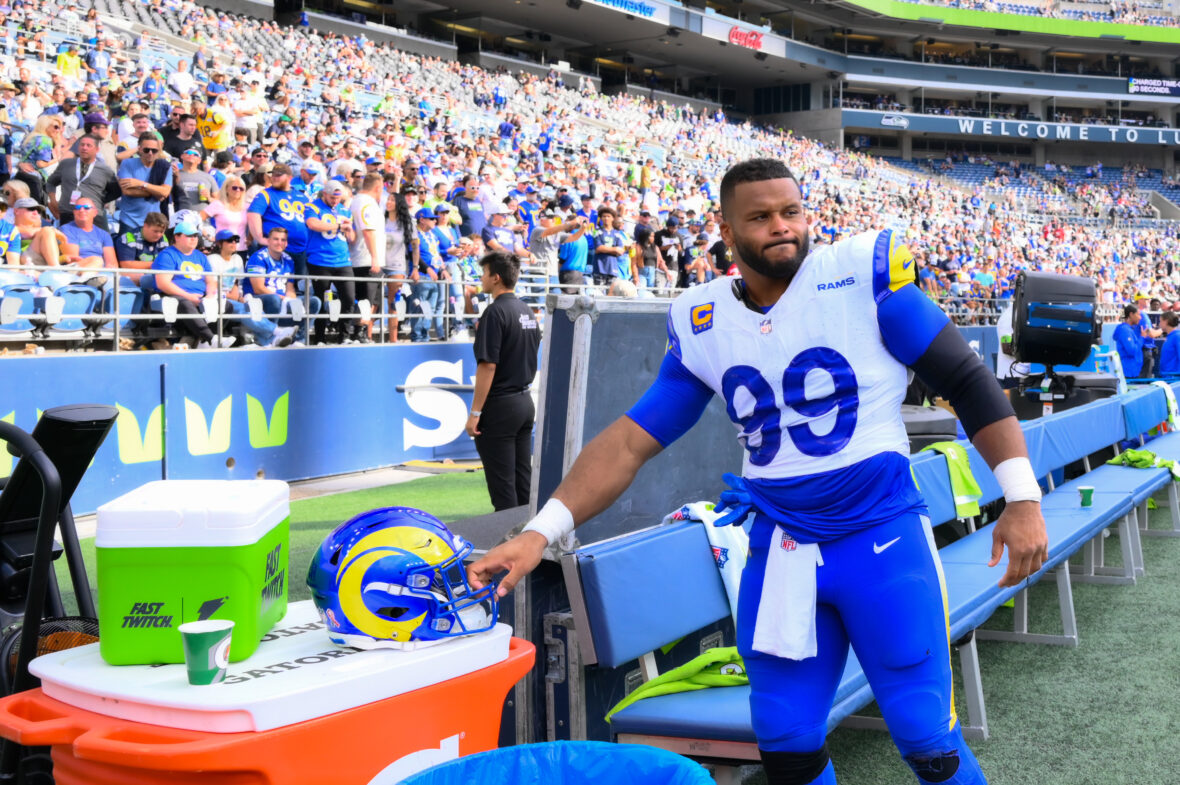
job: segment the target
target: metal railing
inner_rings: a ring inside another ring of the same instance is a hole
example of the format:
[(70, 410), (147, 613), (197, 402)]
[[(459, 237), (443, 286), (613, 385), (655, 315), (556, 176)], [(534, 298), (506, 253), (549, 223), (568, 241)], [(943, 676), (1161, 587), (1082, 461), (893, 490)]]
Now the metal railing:
[[(0, 342), (16, 340), (81, 341), (89, 344), (110, 342), (113, 352), (123, 350), (121, 338), (134, 337), (144, 344), (155, 338), (168, 337), (173, 325), (184, 320), (204, 320), (220, 340), (236, 321), (246, 330), (248, 320), (292, 321), (300, 332), (313, 332), (318, 322), (326, 320), (330, 324), (353, 321), (372, 324), (372, 341), (385, 344), (399, 340), (391, 324), (405, 322), (418, 329), (417, 340), (430, 340), (430, 330), (434, 328), (434, 340), (446, 340), (479, 318), (487, 301), (481, 300), (477, 279), (413, 281), (404, 276), (359, 276), (348, 274), (331, 276), (285, 275), (282, 281), (295, 283), (301, 307), (276, 313), (259, 312), (260, 297), (238, 299), (246, 310), (234, 313), (226, 303), (240, 279), (262, 277), (241, 272), (202, 273), (202, 277), (216, 279), (213, 293), (203, 298), (202, 312), (194, 314), (178, 313), (176, 298), (155, 288), (145, 289), (131, 278), (155, 275), (149, 270), (24, 265), (0, 268), (0, 293), (13, 284), (29, 294), (9, 293), (0, 298)], [(607, 296), (607, 287), (590, 283), (578, 285), (558, 283), (536, 266), (523, 270), (515, 294), (539, 310), (550, 292)], [(358, 306), (365, 298), (357, 296), (358, 309), (346, 314), (336, 303), (343, 303), (331, 288), (332, 284), (347, 283), (378, 286), (378, 301), (364, 310)], [(94, 291), (96, 309), (78, 313), (64, 310), (64, 298), (74, 286)], [(439, 311), (422, 309), (421, 296), (429, 285), (438, 288)], [(32, 312), (15, 310), (3, 304), (10, 296), (20, 301), (40, 301)], [(144, 300), (139, 312), (127, 312), (122, 300), (139, 292)], [(315, 282), (328, 287), (327, 299), (313, 310)], [(672, 297), (684, 290), (663, 288), (639, 296)], [(56, 327), (67, 320), (81, 320), (82, 329), (63, 330)], [(154, 335), (136, 327), (162, 323), (168, 327)], [(37, 281), (47, 271), (61, 274), (45, 286)], [(26, 320), (32, 329), (12, 330), (10, 325)], [(90, 286), (84, 282), (98, 278), (106, 279), (102, 286)]]
[[(154, 288), (145, 289), (132, 277), (155, 275), (150, 270), (24, 266), (0, 268), (0, 342), (18, 340), (82, 342), (91, 345), (109, 342), (113, 352), (123, 350), (122, 339), (131, 337), (144, 344), (159, 338), (171, 338), (177, 322), (202, 319), (220, 340), (235, 326), (248, 333), (251, 321), (289, 322), (302, 334), (325, 335), (330, 326), (358, 322), (344, 333), (363, 329), (376, 344), (397, 342), (397, 325), (409, 325), (412, 340), (427, 340), (444, 341), (474, 325), (487, 303), (475, 279), (413, 281), (403, 276), (357, 276), (350, 273), (332, 276), (286, 275), (280, 280), (295, 283), (299, 305), (284, 306), (276, 313), (263, 311), (261, 298), (241, 294), (239, 283), (244, 278), (266, 277), (239, 272), (203, 273), (202, 277), (215, 279), (213, 293), (203, 298), (199, 314), (177, 313), (177, 299)], [(592, 283), (566, 284), (554, 280), (539, 267), (524, 268), (515, 290), (518, 297), (540, 311), (550, 293), (611, 296), (607, 286)], [(931, 297), (958, 326), (997, 326), (1010, 299), (945, 296)], [(356, 296), (353, 311), (346, 313), (333, 284), (377, 285), (376, 303)], [(77, 287), (94, 294), (94, 310), (77, 313), (64, 310), (64, 299)], [(667, 286), (650, 289), (641, 283), (634, 296), (674, 298), (686, 290)], [(1121, 304), (1098, 303), (1098, 321), (1107, 323), (1121, 320)], [(425, 287), (436, 287), (439, 310), (425, 308), (421, 298), (430, 291)], [(128, 312), (123, 299), (138, 294), (143, 298), (139, 312)], [(59, 273), (46, 286), (36, 282), (42, 273)], [(326, 298), (313, 308), (317, 281)], [(81, 325), (81, 329), (58, 328), (67, 319)], [(83, 282), (103, 278), (103, 286), (90, 286)], [(29, 323), (25, 330), (10, 327), (22, 321)], [(292, 299), (279, 292), (281, 302)], [(17, 308), (5, 302), (15, 298)], [(237, 288), (238, 298), (229, 299)]]

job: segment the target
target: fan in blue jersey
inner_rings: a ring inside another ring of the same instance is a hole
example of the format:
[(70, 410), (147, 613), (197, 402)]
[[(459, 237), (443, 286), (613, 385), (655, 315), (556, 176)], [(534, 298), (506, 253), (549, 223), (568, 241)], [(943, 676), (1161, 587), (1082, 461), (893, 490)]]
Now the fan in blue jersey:
[[(306, 206), (305, 213), (308, 233), (307, 262), (309, 273), (315, 277), (311, 283), (316, 296), (326, 303), (328, 290), (332, 288), (341, 304), (341, 342), (353, 341), (359, 322), (346, 316), (357, 313), (355, 280), (327, 281), (325, 277), (352, 277), (349, 243), (355, 240), (350, 213), (342, 203), (345, 188), (339, 181), (329, 181), (318, 198)], [(315, 322), (315, 334), (317, 342), (323, 343), (327, 326), (326, 320), (320, 319)]]
[(280, 226), (287, 230), (289, 240), (287, 250), (293, 260), (296, 275), (307, 275), (308, 245), (308, 230), (305, 220), (305, 212), (308, 202), (305, 196), (291, 188), (292, 170), (285, 164), (278, 164), (272, 169), (271, 178), (272, 185), (256, 195), (247, 209), (247, 223), (251, 244), (256, 247), (264, 246), (271, 227)]
[[(241, 283), (243, 294), (259, 298), (266, 314), (273, 316), (290, 315), (295, 303), (301, 301), (291, 277), (294, 267), (292, 257), (284, 251), (288, 242), (287, 231), (279, 226), (273, 226), (267, 235), (267, 245), (250, 256), (245, 265), (246, 276)], [(307, 313), (314, 315), (319, 313), (321, 304), (320, 298), (314, 295), (307, 295)], [(295, 341), (306, 342), (307, 324), (305, 318), (297, 326)], [(281, 327), (294, 326), (293, 320), (289, 318), (280, 318), (275, 321)]]
[(940, 563), (926, 517), (926, 505), (909, 472), (908, 443), (900, 411), (910, 369), (954, 406), (967, 433), (1003, 488), (1007, 506), (994, 527), (992, 567), (1008, 548), (1008, 565), (996, 571), (1000, 586), (1016, 586), (1041, 566), (1048, 555), (1039, 491), (1017, 419), (997, 382), (948, 319), (915, 285), (913, 256), (891, 231), (870, 232), (809, 252), (809, 225), (798, 182), (783, 163), (759, 158), (734, 165), (721, 181), (722, 237), (731, 250), (742, 279), (718, 279), (684, 293), (670, 304), (667, 353), (655, 382), (640, 401), (587, 445), (549, 501), (521, 533), (469, 566), (470, 580), (477, 589), (502, 570), (501, 596), (540, 562), (544, 549), (608, 507), (649, 459), (692, 427), (714, 394), (721, 396), (745, 451), (742, 478), (726, 477), (734, 489), (722, 495), (723, 506), (733, 508), (719, 523), (751, 521), (749, 557), (740, 588), (735, 634), (751, 684), (751, 715), (769, 785), (833, 785), (837, 780), (825, 746), (826, 724), (851, 644), (899, 750), (921, 784), (979, 785), (986, 780), (962, 736), (953, 701), (948, 617)]

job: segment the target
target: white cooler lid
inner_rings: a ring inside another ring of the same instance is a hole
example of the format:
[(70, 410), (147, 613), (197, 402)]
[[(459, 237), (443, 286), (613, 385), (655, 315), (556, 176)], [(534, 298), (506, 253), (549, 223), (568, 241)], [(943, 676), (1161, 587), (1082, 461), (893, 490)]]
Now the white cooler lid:
[(313, 719), (429, 686), (485, 668), (507, 659), (512, 628), (502, 623), (485, 633), (455, 639), (413, 651), (383, 650), (359, 651), (330, 642), (311, 600), (294, 603), (250, 659), (229, 665), (227, 683), (210, 686), (189, 686), (184, 665), (110, 666), (101, 659), (98, 643), (38, 657), (29, 668), (41, 680), (44, 693), (69, 705), (108, 716), (167, 727), (221, 733), (269, 730)]
[(99, 507), (97, 511), (96, 547), (200, 547), (249, 545), (254, 543), (289, 515), (289, 487), (285, 482), (274, 480), (161, 480), (147, 483)]

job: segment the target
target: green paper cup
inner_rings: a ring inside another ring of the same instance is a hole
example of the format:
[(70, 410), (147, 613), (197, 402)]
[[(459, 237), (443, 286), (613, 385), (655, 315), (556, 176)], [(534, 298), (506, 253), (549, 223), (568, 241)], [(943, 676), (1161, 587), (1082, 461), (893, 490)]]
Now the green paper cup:
[(205, 620), (185, 623), (178, 628), (181, 633), (186, 667), (189, 683), (193, 685), (209, 685), (222, 682), (226, 678), (233, 625), (233, 620)]
[(1093, 503), (1093, 495), (1095, 490), (1093, 486), (1079, 486), (1078, 490), (1080, 498), (1080, 503), (1081, 507), (1086, 508), (1092, 507)]

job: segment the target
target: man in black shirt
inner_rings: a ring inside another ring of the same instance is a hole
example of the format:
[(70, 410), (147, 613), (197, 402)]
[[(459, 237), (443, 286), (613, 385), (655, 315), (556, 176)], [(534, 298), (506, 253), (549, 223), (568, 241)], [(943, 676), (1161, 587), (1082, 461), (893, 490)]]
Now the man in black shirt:
[(718, 277), (727, 275), (729, 270), (733, 263), (729, 248), (722, 240), (719, 239), (709, 247), (708, 255), (713, 275)]
[[(177, 121), (177, 129), (175, 133), (166, 133), (162, 131), (164, 138), (163, 149), (173, 160), (179, 162), (185, 151), (191, 149), (196, 150), (203, 160), (206, 151), (200, 134), (197, 129), (197, 118), (190, 114), (181, 114)], [(166, 124), (165, 129), (170, 127)]]
[(683, 251), (681, 238), (679, 234), (679, 220), (674, 216), (669, 216), (666, 222), (666, 226), (655, 234), (656, 243), (663, 257), (668, 271), (672, 274), (669, 286), (676, 287), (678, 284), (681, 255)]
[(531, 481), (531, 442), (535, 411), (529, 388), (536, 374), (540, 332), (538, 321), (530, 308), (515, 296), (514, 289), (520, 273), (520, 260), (510, 253), (490, 252), (481, 259), (481, 289), (494, 299), (479, 318), (474, 343), (477, 371), (471, 412), (465, 430), (473, 438), (483, 464), (491, 501), (496, 511), (528, 504)]

